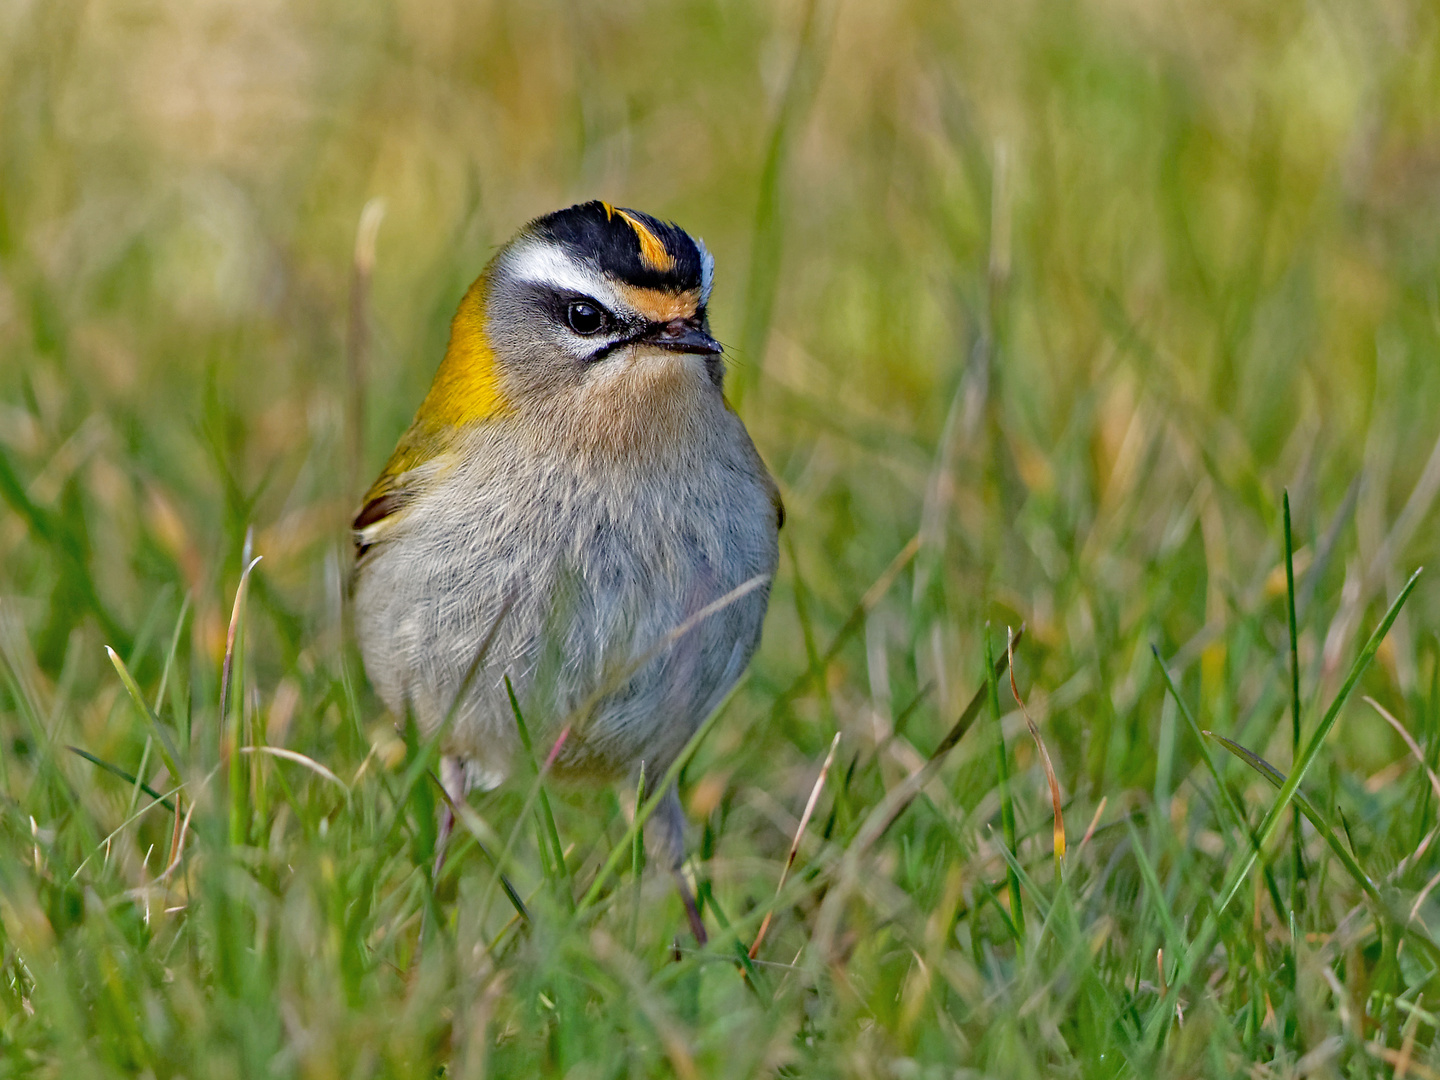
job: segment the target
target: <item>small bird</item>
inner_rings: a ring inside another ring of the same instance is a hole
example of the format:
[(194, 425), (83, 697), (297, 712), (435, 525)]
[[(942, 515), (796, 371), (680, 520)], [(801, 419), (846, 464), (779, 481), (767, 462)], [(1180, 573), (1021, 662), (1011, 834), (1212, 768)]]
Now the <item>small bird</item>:
[[(558, 776), (635, 779), (641, 772), (651, 787), (743, 673), (760, 640), (784, 515), (779, 493), (742, 423), (723, 398), (722, 346), (710, 335), (707, 314), (715, 263), (703, 244), (676, 226), (637, 211), (594, 200), (535, 219), (501, 249), (463, 297), (435, 381), (352, 523), (357, 557), (353, 588), (356, 633), (370, 680), (397, 720), (412, 716), (422, 736), (441, 732), (441, 781), (452, 801), (503, 782), (522, 742), (506, 685), (507, 678), (538, 746), (549, 746)], [(676, 873), (697, 936), (704, 936), (683, 878), (684, 816), (672, 785), (652, 821), (651, 845)]]

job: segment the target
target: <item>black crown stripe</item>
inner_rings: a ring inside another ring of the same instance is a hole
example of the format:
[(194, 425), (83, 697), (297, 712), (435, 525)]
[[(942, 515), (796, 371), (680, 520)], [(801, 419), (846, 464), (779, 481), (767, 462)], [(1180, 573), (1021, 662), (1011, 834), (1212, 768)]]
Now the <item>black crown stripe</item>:
[[(532, 221), (525, 231), (560, 245), (594, 264), (611, 277), (638, 287), (662, 289), (675, 292), (700, 290), (702, 282), (702, 260), (698, 244), (680, 227), (634, 210), (610, 206), (597, 200), (560, 210)], [(670, 257), (668, 261), (654, 259), (653, 248), (647, 252), (634, 222), (639, 223), (654, 241), (658, 241)]]

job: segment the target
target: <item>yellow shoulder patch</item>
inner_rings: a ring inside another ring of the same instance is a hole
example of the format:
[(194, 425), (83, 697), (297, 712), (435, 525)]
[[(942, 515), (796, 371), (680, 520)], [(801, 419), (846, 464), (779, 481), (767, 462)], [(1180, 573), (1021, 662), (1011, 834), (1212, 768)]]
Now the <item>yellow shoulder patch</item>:
[(377, 480), (367, 492), (356, 529), (377, 523), (400, 509), (414, 493), (407, 490), (406, 475), (437, 461), (455, 446), (455, 435), (467, 426), (509, 415), (513, 410), (504, 393), (496, 361), (485, 335), (485, 295), (488, 278), (482, 274), (466, 293), (452, 322), (449, 346), (427, 394)]
[(378, 478), (367, 492), (354, 522), (357, 555), (363, 555), (425, 486), (456, 464), (455, 449), (458, 435), (465, 427), (511, 415), (514, 409), (504, 393), (499, 369), (485, 333), (485, 297), (488, 287), (488, 274), (482, 274), (467, 291), (452, 321), (449, 345), (427, 394)]
[[(642, 262), (650, 269), (659, 273), (666, 273), (674, 268), (674, 260), (662, 241), (639, 219), (622, 209), (613, 208), (615, 214), (619, 215), (631, 228), (635, 233), (639, 242)], [(607, 205), (607, 211), (612, 209)]]
[(440, 432), (508, 414), (512, 409), (504, 394), (498, 368), (485, 332), (485, 294), (489, 278), (483, 273), (466, 293), (452, 322), (450, 339), (447, 350), (428, 393), (417, 412), (413, 427)]

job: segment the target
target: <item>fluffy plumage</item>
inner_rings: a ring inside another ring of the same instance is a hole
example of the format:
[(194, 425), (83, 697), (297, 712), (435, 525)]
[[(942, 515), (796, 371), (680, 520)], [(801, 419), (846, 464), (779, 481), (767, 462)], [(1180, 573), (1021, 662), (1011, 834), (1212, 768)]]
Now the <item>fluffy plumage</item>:
[[(519, 740), (503, 680), (509, 676), (537, 738), (549, 741), (571, 725), (556, 767), (563, 773), (619, 777), (639, 768), (657, 777), (744, 670), (758, 641), (778, 557), (779, 496), (743, 426), (722, 398), (723, 369), (705, 317), (712, 264), (703, 247), (680, 229), (639, 213), (590, 202), (534, 221), (497, 255), (462, 301), (435, 383), (355, 520), (358, 558), (354, 591), (357, 634), (371, 680), (397, 718), (412, 713), (422, 733), (434, 733), (454, 710), (442, 747), (472, 785), (492, 786), (506, 776)], [(763, 583), (675, 638), (674, 631), (703, 608), (757, 576)], [(492, 625), (495, 639), (461, 700), (462, 683)], [(672, 814), (664, 844), (678, 862), (679, 823)]]

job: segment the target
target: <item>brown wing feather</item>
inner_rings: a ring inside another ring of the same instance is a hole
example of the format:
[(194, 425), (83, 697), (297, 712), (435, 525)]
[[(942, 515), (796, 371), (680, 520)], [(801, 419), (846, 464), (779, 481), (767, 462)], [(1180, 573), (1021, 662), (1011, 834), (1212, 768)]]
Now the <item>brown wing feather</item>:
[[(357, 560), (374, 544), (373, 528), (400, 512), (412, 501), (416, 492), (407, 482), (405, 463), (398, 450), (391, 462), (367, 492), (362, 505), (352, 522), (353, 540)], [(370, 540), (365, 536), (368, 530), (371, 534)]]
[(362, 533), (404, 509), (414, 499), (425, 475), (433, 475), (435, 469), (442, 466), (446, 456), (441, 450), (441, 440), (431, 426), (417, 419), (401, 438), (385, 467), (365, 495), (361, 507), (352, 522), (357, 559), (373, 545), (373, 540), (367, 543)]
[(409, 501), (408, 493), (397, 491), (391, 491), (382, 493), (368, 499), (352, 522), (354, 533), (353, 540), (357, 558), (361, 556), (373, 545), (364, 541), (361, 534), (363, 530), (382, 521), (398, 511)]

